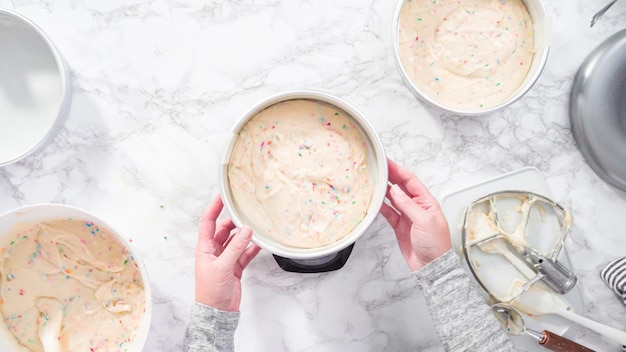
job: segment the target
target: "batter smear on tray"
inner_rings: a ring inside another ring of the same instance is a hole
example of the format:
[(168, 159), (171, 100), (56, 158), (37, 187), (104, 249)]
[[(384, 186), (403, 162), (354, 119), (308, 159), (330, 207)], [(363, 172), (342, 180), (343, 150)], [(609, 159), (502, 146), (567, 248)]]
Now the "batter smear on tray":
[(367, 212), (373, 192), (367, 160), (368, 154), (366, 142), (353, 120), (335, 107), (319, 101), (300, 99), (276, 103), (260, 112), (247, 122), (239, 134), (228, 166), (228, 178), (236, 205), (256, 227), (284, 245), (301, 248), (316, 248), (330, 244), (346, 236), (361, 222)]
[(499, 105), (512, 95), (521, 85), (528, 73), (534, 54), (534, 35), (533, 24), (524, 3), (520, 0), (406, 0), (401, 9), (398, 20), (399, 40), (398, 47), (401, 64), (410, 80), (415, 84), (422, 93), (434, 101), (451, 108), (472, 111), (482, 110)]

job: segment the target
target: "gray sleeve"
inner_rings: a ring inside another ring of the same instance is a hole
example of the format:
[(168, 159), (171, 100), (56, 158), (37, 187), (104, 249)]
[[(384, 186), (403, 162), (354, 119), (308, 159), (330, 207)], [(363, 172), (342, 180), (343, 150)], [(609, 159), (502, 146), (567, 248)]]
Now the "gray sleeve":
[(184, 352), (230, 352), (234, 351), (234, 333), (238, 323), (240, 312), (225, 312), (202, 304), (195, 301), (192, 309), (190, 322), (185, 333), (184, 344)]
[(446, 254), (413, 273), (424, 294), (428, 308), (438, 334), (446, 351), (518, 351), (506, 333), (501, 329), (500, 325), (488, 306), (480, 295), (466, 270), (462, 266), (459, 258), (451, 249)]

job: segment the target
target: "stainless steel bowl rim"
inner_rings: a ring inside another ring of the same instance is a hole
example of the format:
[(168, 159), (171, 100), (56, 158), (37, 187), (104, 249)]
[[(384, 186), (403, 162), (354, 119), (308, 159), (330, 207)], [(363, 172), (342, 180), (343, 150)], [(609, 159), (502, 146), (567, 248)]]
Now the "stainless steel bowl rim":
[(620, 89), (626, 81), (626, 30), (621, 30), (608, 38), (592, 50), (580, 67), (574, 79), (570, 95), (569, 110), (571, 127), (573, 136), (579, 150), (591, 168), (599, 177), (612, 186), (626, 192), (626, 130), (626, 117), (620, 107), (623, 102)]
[(325, 102), (338, 108), (345, 112), (360, 125), (376, 154), (374, 156), (379, 164), (378, 175), (381, 179), (379, 183), (375, 185), (374, 193), (367, 214), (361, 222), (350, 234), (331, 244), (323, 247), (306, 249), (287, 246), (266, 239), (253, 233), (252, 241), (260, 247), (278, 256), (291, 259), (311, 259), (327, 257), (339, 252), (352, 244), (370, 227), (377, 215), (383, 203), (387, 186), (387, 163), (383, 145), (374, 128), (361, 112), (350, 103), (330, 93), (318, 90), (303, 89), (283, 92), (271, 96), (256, 104), (245, 112), (232, 129), (225, 144), (220, 170), (220, 191), (223, 199), (224, 205), (228, 210), (236, 226), (251, 225), (246, 223), (236, 210), (235, 203), (230, 194), (227, 171), (229, 161), (238, 133), (249, 120), (259, 112), (268, 107), (279, 102), (297, 99), (307, 99)]

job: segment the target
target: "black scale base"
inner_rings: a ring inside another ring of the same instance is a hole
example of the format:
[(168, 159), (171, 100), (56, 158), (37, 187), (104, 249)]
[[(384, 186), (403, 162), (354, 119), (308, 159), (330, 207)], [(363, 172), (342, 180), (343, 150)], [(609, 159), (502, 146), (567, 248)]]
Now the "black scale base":
[(275, 255), (273, 255), (279, 266), (284, 270), (289, 272), (304, 273), (318, 273), (338, 270), (344, 266), (348, 259), (354, 246), (354, 243), (348, 247), (335, 254), (320, 258), (312, 259), (291, 259), (285, 258)]

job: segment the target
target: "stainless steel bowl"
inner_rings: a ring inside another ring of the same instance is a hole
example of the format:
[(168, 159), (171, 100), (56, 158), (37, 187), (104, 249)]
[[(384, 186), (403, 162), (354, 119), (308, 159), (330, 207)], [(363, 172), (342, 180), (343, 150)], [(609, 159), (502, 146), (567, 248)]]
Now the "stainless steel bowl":
[(551, 30), (550, 23), (542, 0), (523, 0), (533, 22), (535, 53), (529, 71), (524, 80), (515, 92), (504, 101), (496, 106), (479, 110), (462, 110), (447, 106), (434, 100), (421, 91), (411, 79), (401, 62), (399, 52), (399, 15), (404, 3), (410, 0), (399, 0), (396, 7), (392, 28), (392, 38), (394, 57), (394, 61), (404, 83), (415, 96), (426, 103), (440, 109), (457, 115), (474, 116), (488, 114), (501, 109), (515, 102), (528, 92), (538, 79), (547, 61), (550, 46)]
[(16, 162), (28, 156), (50, 141), (62, 124), (69, 111), (71, 96), (70, 72), (62, 56), (44, 32), (34, 23), (20, 14), (8, 10), (0, 9), (0, 82), (0, 167)]
[(570, 99), (570, 119), (572, 132), (578, 147), (590, 167), (607, 183), (626, 192), (626, 104), (626, 89), (626, 30), (622, 30), (607, 39), (591, 52), (580, 68), (574, 79)]
[[(374, 128), (360, 111), (347, 102), (335, 96), (325, 92), (312, 90), (297, 90), (278, 94), (266, 99), (249, 109), (240, 119), (233, 128), (227, 140), (220, 170), (220, 187), (225, 206), (231, 215), (234, 222), (237, 226), (247, 225), (253, 228), (253, 242), (268, 251), (283, 258), (296, 259), (313, 259), (326, 257), (339, 252), (354, 243), (369, 227), (377, 216), (384, 200), (387, 187), (388, 171), (386, 158), (383, 145)], [(237, 206), (230, 188), (228, 176), (228, 167), (238, 134), (248, 121), (263, 109), (280, 102), (295, 99), (305, 99), (319, 101), (329, 104), (341, 110), (354, 120), (356, 125), (360, 128), (368, 148), (368, 163), (372, 182), (374, 186), (373, 195), (365, 218), (348, 235), (333, 243), (323, 247), (306, 249), (287, 246), (276, 241), (262, 231), (251, 224)]]

